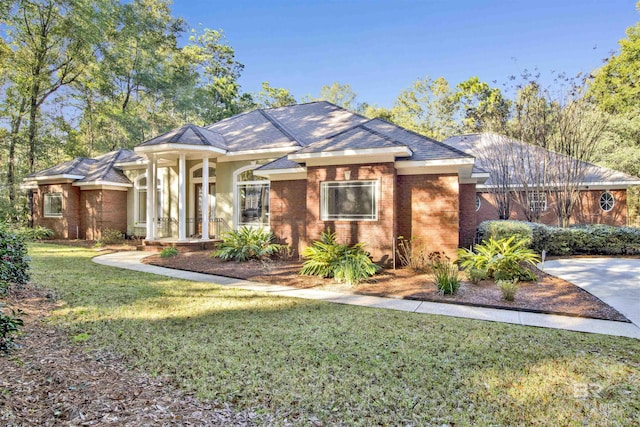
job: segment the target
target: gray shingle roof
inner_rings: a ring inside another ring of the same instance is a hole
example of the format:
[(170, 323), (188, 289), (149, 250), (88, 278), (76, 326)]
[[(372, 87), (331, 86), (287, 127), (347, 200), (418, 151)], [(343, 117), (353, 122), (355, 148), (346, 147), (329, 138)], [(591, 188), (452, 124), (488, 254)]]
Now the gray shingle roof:
[(396, 142), (389, 137), (378, 132), (366, 126), (366, 125), (358, 125), (330, 137), (311, 144), (299, 150), (295, 154), (313, 153), (361, 149), (382, 148), (391, 148), (406, 147), (406, 145)]
[(91, 166), (95, 160), (93, 159), (83, 157), (79, 157), (40, 171), (27, 175), (26, 178), (35, 178), (52, 176), (63, 175), (76, 175), (83, 176), (87, 174)]
[[(532, 158), (546, 158), (553, 162), (554, 158), (559, 160), (566, 157), (560, 154), (549, 151), (543, 148), (530, 145), (520, 141), (514, 140), (502, 135), (487, 133), (480, 134), (472, 134), (452, 136), (446, 139), (444, 143), (465, 152), (476, 156), (476, 165), (480, 168), (490, 172), (491, 166), (486, 158), (497, 154), (501, 152), (507, 152), (507, 144), (513, 144), (517, 150), (522, 150), (531, 153)], [(586, 167), (586, 173), (583, 184), (598, 183), (610, 183), (639, 181), (640, 179), (627, 174), (603, 167), (588, 163), (582, 162)], [(510, 164), (511, 171), (515, 168), (515, 164)], [(484, 184), (491, 185), (491, 178)], [(513, 185), (518, 184), (514, 180)]]
[(142, 143), (138, 146), (150, 146), (164, 144), (177, 144), (215, 147), (223, 150), (227, 150), (227, 144), (223, 135), (213, 130), (196, 126), (191, 124), (188, 124), (177, 129), (172, 130)]
[(283, 156), (258, 168), (258, 170), (265, 170), (288, 169), (297, 168), (303, 165), (299, 163), (288, 159), (288, 156)]
[(250, 112), (237, 115), (220, 121), (208, 126), (209, 129), (218, 133), (224, 136), (229, 151), (238, 151), (275, 148), (294, 146), (299, 144), (280, 128), (265, 114), (260, 110), (255, 110)]

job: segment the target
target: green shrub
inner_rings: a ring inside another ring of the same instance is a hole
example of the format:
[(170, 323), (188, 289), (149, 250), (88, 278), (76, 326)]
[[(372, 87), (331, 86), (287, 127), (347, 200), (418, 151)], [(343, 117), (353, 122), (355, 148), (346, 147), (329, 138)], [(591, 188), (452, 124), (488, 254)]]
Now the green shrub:
[(339, 282), (344, 282), (350, 285), (356, 285), (373, 275), (381, 268), (370, 259), (369, 253), (364, 250), (364, 244), (360, 243), (350, 246), (337, 243), (335, 234), (328, 231), (323, 233), (320, 240), (315, 242), (304, 250), (302, 255), (306, 259), (300, 272), (301, 275), (317, 276), (327, 278), (333, 278)]
[(13, 232), (9, 231), (5, 224), (0, 223), (0, 293), (4, 293), (8, 288), (10, 284), (23, 285), (29, 280), (28, 270), (30, 260), (27, 253), (27, 249), (22, 238)]
[(478, 284), (481, 280), (485, 280), (487, 277), (487, 271), (482, 269), (475, 268), (471, 268), (467, 271), (466, 272), (468, 277), (470, 281), (474, 284)]
[(212, 254), (226, 261), (233, 260), (237, 262), (243, 262), (252, 259), (262, 259), (270, 257), (283, 249), (284, 245), (274, 243), (275, 238), (272, 232), (268, 231), (263, 228), (254, 228), (243, 226), (240, 229), (225, 233), (223, 241), (219, 244), (217, 250)]
[(48, 228), (40, 226), (37, 226), (33, 228), (26, 227), (22, 227), (15, 230), (15, 233), (20, 236), (26, 241), (42, 240), (51, 239), (54, 235), (54, 231)]
[(11, 314), (3, 314), (3, 306), (0, 302), (0, 352), (5, 354), (15, 347), (13, 339), (15, 334), (17, 334), (19, 330), (23, 325), (23, 320), (19, 317), (22, 313), (20, 310), (16, 311), (12, 310)]
[(171, 258), (177, 256), (179, 253), (178, 249), (174, 247), (168, 247), (163, 249), (160, 253), (160, 257), (163, 258)]
[(530, 246), (533, 236), (532, 228), (530, 223), (520, 221), (508, 220), (494, 220), (492, 221), (483, 221), (478, 227), (478, 234), (481, 241), (485, 241), (491, 239), (498, 240), (516, 235), (516, 240), (525, 240), (525, 245)]
[(458, 266), (447, 258), (448, 259), (442, 259), (432, 264), (431, 268), (432, 272), (431, 273), (434, 283), (442, 295), (443, 294), (455, 294), (458, 290), (460, 286), (459, 273)]
[(415, 271), (424, 271), (428, 269), (429, 263), (429, 254), (426, 243), (420, 239), (414, 238), (408, 240), (401, 236), (399, 236), (397, 246), (397, 256), (401, 266), (409, 268)]
[(516, 279), (511, 280), (505, 279), (507, 280), (497, 280), (497, 286), (501, 291), (503, 298), (508, 301), (514, 301), (516, 293), (519, 287), (519, 281)]
[(472, 269), (486, 270), (488, 276), (498, 280), (502, 280), (517, 279), (525, 281), (536, 280), (535, 274), (529, 269), (522, 265), (527, 264), (536, 265), (540, 260), (538, 255), (533, 250), (526, 248), (526, 240), (516, 240), (516, 236), (496, 240), (492, 238), (480, 244), (475, 246), (474, 251), (466, 249), (460, 249), (458, 252), (460, 265), (468, 272)]
[(123, 233), (119, 230), (107, 228), (102, 230), (101, 237), (97, 241), (97, 246), (100, 246), (112, 244), (119, 244), (124, 241), (124, 237)]

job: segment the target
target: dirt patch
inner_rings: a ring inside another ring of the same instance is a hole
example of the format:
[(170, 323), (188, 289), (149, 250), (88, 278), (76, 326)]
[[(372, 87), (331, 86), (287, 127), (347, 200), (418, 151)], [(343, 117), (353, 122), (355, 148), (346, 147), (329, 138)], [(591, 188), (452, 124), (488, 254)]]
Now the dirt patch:
[(178, 390), (165, 378), (158, 378), (128, 369), (121, 358), (111, 353), (89, 351), (82, 345), (73, 343), (66, 331), (46, 324), (43, 320), (57, 304), (47, 292), (29, 286), (15, 291), (1, 301), (25, 312), (23, 333), (17, 340), (21, 347), (0, 360), (0, 424), (20, 426), (87, 425), (131, 426), (146, 425), (263, 425), (272, 423), (270, 416), (249, 411), (236, 412), (230, 405), (213, 402), (203, 402), (186, 392)]
[(427, 301), (463, 304), (575, 316), (618, 321), (628, 321), (623, 315), (591, 294), (569, 282), (547, 274), (538, 270), (539, 282), (522, 283), (513, 302), (503, 301), (499, 288), (491, 281), (483, 281), (476, 285), (465, 281), (456, 295), (440, 295), (428, 274), (418, 274), (408, 269), (384, 270), (369, 280), (355, 288), (342, 284), (337, 284), (333, 280), (298, 275), (303, 262), (277, 260), (258, 262), (254, 261), (245, 263), (225, 262), (210, 256), (209, 250), (182, 254), (172, 258), (161, 258), (157, 255), (146, 258), (142, 262), (165, 267), (250, 280), (260, 282), (285, 285), (300, 288), (313, 288), (358, 294)]

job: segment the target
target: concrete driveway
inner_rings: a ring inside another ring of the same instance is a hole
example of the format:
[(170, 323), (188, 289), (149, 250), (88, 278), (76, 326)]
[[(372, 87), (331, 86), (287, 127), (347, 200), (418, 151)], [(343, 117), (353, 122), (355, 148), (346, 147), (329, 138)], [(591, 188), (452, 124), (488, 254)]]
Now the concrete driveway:
[(546, 261), (544, 265), (544, 271), (568, 281), (584, 289), (597, 297), (623, 314), (636, 325), (640, 327), (640, 259), (616, 258), (571, 258)]

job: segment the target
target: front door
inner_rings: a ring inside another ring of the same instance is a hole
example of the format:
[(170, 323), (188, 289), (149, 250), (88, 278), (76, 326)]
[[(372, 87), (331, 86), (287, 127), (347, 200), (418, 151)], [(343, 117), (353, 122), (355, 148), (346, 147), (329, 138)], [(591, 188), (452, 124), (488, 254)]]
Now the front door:
[[(195, 183), (196, 200), (195, 217), (196, 230), (196, 234), (201, 235), (202, 233), (202, 198), (203, 194), (202, 187), (202, 183)], [(213, 226), (214, 224), (212, 220), (214, 218), (215, 204), (215, 183), (210, 183), (209, 186), (209, 234), (211, 238), (214, 234), (215, 230)]]

